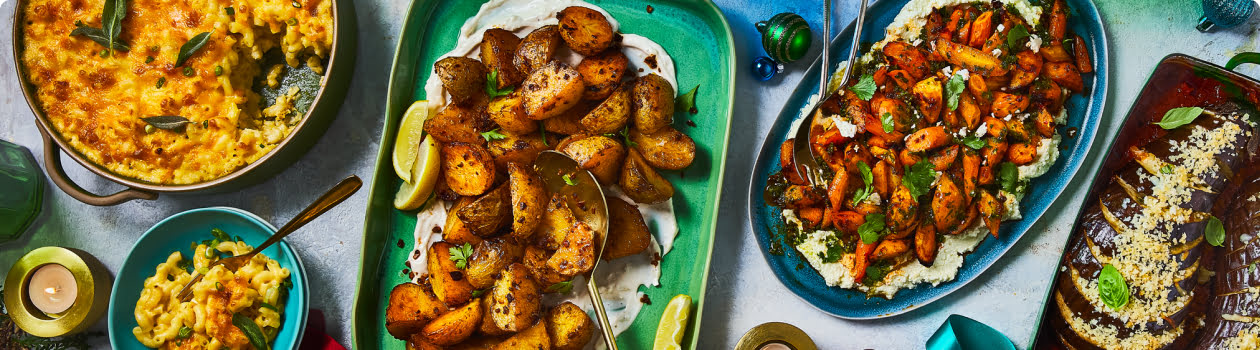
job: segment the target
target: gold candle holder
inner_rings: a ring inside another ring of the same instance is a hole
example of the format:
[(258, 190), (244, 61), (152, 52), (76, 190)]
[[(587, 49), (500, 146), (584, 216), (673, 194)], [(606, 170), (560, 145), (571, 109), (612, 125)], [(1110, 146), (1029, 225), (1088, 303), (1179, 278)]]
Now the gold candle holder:
[[(89, 328), (104, 315), (108, 308), (109, 296), (112, 285), (112, 278), (108, 270), (91, 254), (77, 249), (58, 247), (42, 247), (28, 253), (16, 262), (10, 270), (5, 280), (4, 304), (11, 319), (22, 330), (35, 336), (49, 338), (79, 333)], [(59, 264), (69, 270), (74, 277), (77, 288), (76, 299), (67, 311), (55, 314), (48, 314), (36, 308), (30, 299), (28, 285), (33, 274), (40, 268), (50, 264)]]
[(781, 349), (800, 350), (818, 350), (817, 346), (804, 331), (790, 324), (779, 322), (771, 322), (759, 325), (750, 330), (740, 339), (735, 348), (737, 350), (777, 350)]

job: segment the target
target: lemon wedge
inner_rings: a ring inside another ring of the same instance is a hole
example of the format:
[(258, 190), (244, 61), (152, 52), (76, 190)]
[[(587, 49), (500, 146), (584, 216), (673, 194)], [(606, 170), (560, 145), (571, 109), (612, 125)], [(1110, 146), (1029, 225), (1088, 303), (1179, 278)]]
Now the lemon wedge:
[(423, 135), (423, 126), (430, 113), (429, 101), (421, 100), (413, 103), (407, 110), (402, 119), (395, 142), (392, 157), (395, 172), (404, 182), (412, 183), (413, 168)]
[(689, 321), (692, 300), (690, 296), (684, 294), (680, 294), (671, 299), (661, 317), (656, 334), (653, 349), (656, 350), (669, 350), (682, 349), (680, 343), (682, 339)]
[(433, 192), (440, 174), (440, 147), (433, 137), (423, 137), (422, 141), (418, 143), (415, 155), (411, 162), (413, 168), (408, 172), (412, 182), (403, 182), (396, 194), (394, 204), (397, 209), (404, 210), (414, 210), (423, 205)]

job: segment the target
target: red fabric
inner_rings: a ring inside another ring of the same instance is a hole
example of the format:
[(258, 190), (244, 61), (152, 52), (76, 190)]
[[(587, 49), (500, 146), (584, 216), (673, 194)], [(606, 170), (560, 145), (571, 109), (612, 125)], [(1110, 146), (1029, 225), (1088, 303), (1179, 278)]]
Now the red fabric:
[(309, 315), (307, 329), (301, 343), (300, 350), (346, 350), (346, 348), (337, 342), (325, 332), (326, 326), (325, 319), (322, 311), (315, 309), (311, 309)]

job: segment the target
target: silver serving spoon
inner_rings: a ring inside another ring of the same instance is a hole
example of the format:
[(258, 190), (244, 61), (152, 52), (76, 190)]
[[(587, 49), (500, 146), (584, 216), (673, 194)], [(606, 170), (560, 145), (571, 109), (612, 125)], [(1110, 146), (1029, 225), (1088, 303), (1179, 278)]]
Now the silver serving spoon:
[[(814, 123), (821, 111), (820, 107), (831, 95), (827, 93), (828, 81), (831, 75), (831, 69), (829, 63), (829, 47), (831, 43), (830, 27), (831, 7), (831, 0), (824, 0), (825, 11), (823, 26), (824, 35), (823, 52), (821, 58), (820, 74), (819, 101), (806, 116), (798, 128), (793, 145), (793, 161), (797, 175), (806, 181), (812, 186), (825, 186), (827, 181), (823, 175), (823, 168), (819, 163), (811, 143)], [(855, 21), (853, 37), (848, 58), (848, 64), (839, 86), (841, 90), (851, 79), (860, 41), (864, 19), (868, 5), (868, 0), (861, 0), (858, 15)]]
[[(207, 267), (207, 271), (215, 266), (222, 265), (230, 271), (235, 271), (250, 261), (254, 256), (316, 218), (343, 201), (358, 190), (362, 185), (362, 181), (354, 174), (339, 183), (306, 208), (263, 243), (248, 253), (236, 256), (221, 259)], [(187, 301), (191, 296), (192, 286), (201, 280), (204, 274), (199, 273), (182, 288), (176, 297), (181, 301)]]
[[(595, 232), (597, 243), (594, 265), (587, 277), (587, 286), (608, 350), (618, 350), (617, 344), (594, 277), (594, 272), (602, 258), (607, 237), (609, 217), (606, 200), (599, 182), (591, 172), (580, 168), (579, 163), (563, 153), (552, 151), (544, 151), (538, 155), (534, 163), (534, 168), (540, 175), (545, 185), (550, 192), (562, 195), (569, 201), (570, 206), (575, 212), (575, 217), (584, 222)], [(567, 182), (564, 176), (568, 176)]]

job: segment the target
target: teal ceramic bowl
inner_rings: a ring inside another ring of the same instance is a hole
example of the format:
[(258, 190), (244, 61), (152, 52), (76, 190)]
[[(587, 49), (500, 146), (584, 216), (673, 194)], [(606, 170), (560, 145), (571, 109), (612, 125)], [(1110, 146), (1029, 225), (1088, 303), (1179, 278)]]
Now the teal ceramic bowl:
[[(148, 349), (135, 338), (131, 331), (137, 326), (134, 311), (145, 279), (153, 275), (158, 264), (165, 261), (172, 252), (179, 251), (186, 257), (191, 256), (190, 243), (211, 238), (210, 229), (218, 228), (233, 236), (239, 236), (253, 247), (259, 245), (276, 232), (276, 228), (257, 216), (244, 210), (227, 207), (212, 207), (185, 211), (164, 219), (145, 232), (135, 244), (125, 260), (115, 279), (108, 310), (108, 333), (112, 347), (119, 350)], [(272, 345), (273, 349), (297, 349), (304, 333), (308, 315), (308, 284), (300, 258), (286, 242), (282, 241), (261, 252), (289, 270), (293, 287), (284, 306), (283, 322), (278, 335)]]

